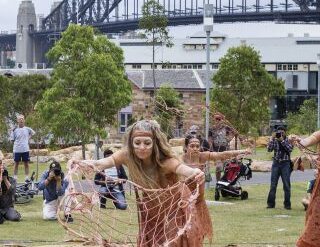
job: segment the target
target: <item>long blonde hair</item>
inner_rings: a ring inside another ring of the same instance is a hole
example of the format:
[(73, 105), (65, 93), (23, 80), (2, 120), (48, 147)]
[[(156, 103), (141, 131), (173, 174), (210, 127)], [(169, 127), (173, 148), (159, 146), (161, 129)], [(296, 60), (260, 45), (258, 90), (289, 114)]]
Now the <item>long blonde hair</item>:
[(142, 166), (142, 160), (138, 158), (135, 154), (133, 144), (133, 135), (134, 131), (144, 131), (152, 133), (153, 144), (151, 158), (153, 164), (155, 164), (156, 169), (154, 172), (156, 178), (162, 175), (160, 171), (164, 160), (175, 157), (168, 142), (165, 134), (161, 131), (160, 126), (155, 120), (141, 120), (138, 121), (128, 128), (126, 139), (126, 144), (130, 159), (129, 172), (131, 179), (138, 184), (146, 188), (159, 188), (160, 186), (159, 181), (156, 181), (152, 178), (146, 174)]

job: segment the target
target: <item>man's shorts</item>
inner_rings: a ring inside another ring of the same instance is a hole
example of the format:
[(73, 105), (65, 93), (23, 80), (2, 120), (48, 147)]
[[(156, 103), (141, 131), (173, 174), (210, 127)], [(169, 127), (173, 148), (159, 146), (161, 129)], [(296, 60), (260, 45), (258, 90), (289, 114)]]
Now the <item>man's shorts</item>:
[(24, 162), (30, 161), (29, 152), (25, 152), (21, 153), (14, 153), (14, 161), (17, 162), (23, 161)]

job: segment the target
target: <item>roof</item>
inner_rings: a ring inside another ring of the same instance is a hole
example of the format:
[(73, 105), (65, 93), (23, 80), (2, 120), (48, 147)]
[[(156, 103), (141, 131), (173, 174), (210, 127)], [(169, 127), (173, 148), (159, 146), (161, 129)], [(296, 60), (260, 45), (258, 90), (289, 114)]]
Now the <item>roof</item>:
[[(219, 59), (225, 55), (229, 48), (239, 46), (244, 43), (253, 47), (260, 53), (262, 63), (316, 63), (316, 54), (320, 52), (320, 37), (283, 37), (261, 38), (233, 38), (225, 37), (224, 41), (219, 43), (219, 47), (215, 50), (211, 51), (210, 60), (211, 63), (219, 63)], [(174, 46), (171, 48), (156, 46), (155, 63), (190, 64), (198, 63), (206, 64), (206, 50), (188, 50), (184, 48), (183, 44), (192, 44), (193, 42), (206, 44), (206, 39), (197, 37), (193, 41), (193, 38), (175, 39), (173, 40)], [(141, 39), (124, 40), (127, 42), (132, 42), (133, 46), (123, 46), (125, 61), (126, 64), (152, 64), (152, 46), (144, 46), (138, 45), (134, 47), (134, 42), (141, 42)], [(216, 44), (218, 43), (212, 39), (212, 44)], [(122, 38), (120, 42), (125, 42)], [(114, 42), (119, 44), (119, 40)]]
[[(158, 88), (164, 84), (168, 84), (172, 85), (175, 89), (179, 90), (196, 91), (204, 91), (206, 83), (206, 70), (192, 70), (188, 69), (166, 70), (155, 70), (155, 74), (156, 86)], [(138, 88), (146, 90), (150, 90), (154, 88), (153, 82), (152, 69), (146, 70), (127, 70), (126, 72), (129, 80), (131, 80)], [(210, 77), (213, 75), (213, 71), (209, 71), (211, 72)]]

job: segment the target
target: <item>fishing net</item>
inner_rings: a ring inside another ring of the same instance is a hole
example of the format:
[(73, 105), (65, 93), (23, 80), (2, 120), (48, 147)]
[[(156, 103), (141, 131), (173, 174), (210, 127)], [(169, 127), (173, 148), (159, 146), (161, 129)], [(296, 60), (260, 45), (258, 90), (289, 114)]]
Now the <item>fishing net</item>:
[[(74, 237), (79, 240), (102, 246), (141, 246), (145, 247), (168, 246), (183, 246), (183, 237), (187, 235), (189, 230), (195, 217), (195, 206), (199, 193), (199, 186), (190, 180), (182, 181), (163, 189), (145, 189), (130, 181), (126, 181), (119, 179), (113, 181), (116, 183), (125, 183), (127, 210), (117, 210), (114, 204), (115, 200), (107, 198), (106, 209), (100, 208), (100, 201), (99, 197), (103, 197), (94, 183), (92, 174), (87, 173), (81, 166), (77, 166), (68, 172), (67, 177), (70, 182), (67, 192), (59, 207), (59, 221), (68, 232)], [(69, 223), (66, 221), (64, 215), (72, 214), (73, 222)], [(108, 180), (114, 179), (111, 176)]]

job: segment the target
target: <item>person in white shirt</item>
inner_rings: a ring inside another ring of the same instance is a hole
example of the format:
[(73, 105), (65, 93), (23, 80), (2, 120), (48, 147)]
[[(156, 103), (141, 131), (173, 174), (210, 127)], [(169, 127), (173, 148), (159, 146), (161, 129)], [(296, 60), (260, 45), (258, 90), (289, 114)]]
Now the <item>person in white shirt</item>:
[(30, 159), (29, 152), (29, 140), (35, 133), (35, 131), (30, 128), (25, 126), (25, 119), (23, 115), (19, 115), (17, 118), (18, 126), (15, 128), (13, 130), (10, 137), (11, 141), (13, 141), (14, 145), (13, 146), (13, 152), (15, 164), (14, 167), (14, 179), (17, 179), (18, 172), (18, 168), (20, 161), (24, 162), (25, 172), (25, 180), (29, 179), (29, 163)]

